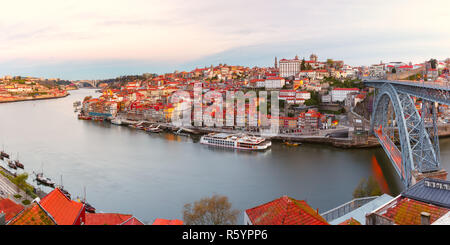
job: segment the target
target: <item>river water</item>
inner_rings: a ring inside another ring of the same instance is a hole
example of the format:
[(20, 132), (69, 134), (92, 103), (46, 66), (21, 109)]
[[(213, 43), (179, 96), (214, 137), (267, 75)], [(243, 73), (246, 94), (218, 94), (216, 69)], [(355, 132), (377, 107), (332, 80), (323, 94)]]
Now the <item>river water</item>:
[[(247, 152), (219, 149), (202, 145), (193, 139), (166, 133), (156, 135), (109, 123), (78, 120), (73, 110), (73, 102), (81, 100), (87, 95), (98, 96), (92, 89), (82, 89), (70, 92), (70, 96), (60, 99), (0, 104), (0, 141), (4, 146), (5, 151), (15, 158), (19, 152), (19, 158), (28, 173), (44, 171), (44, 174), (59, 184), (62, 175), (63, 184), (73, 197), (82, 196), (86, 187), (87, 201), (101, 212), (116, 212), (132, 214), (145, 222), (153, 222), (155, 218), (182, 219), (182, 209), (185, 204), (213, 194), (227, 195), (235, 209), (244, 210), (286, 195), (302, 200), (306, 200), (313, 208), (323, 212), (351, 200), (353, 191), (361, 179), (374, 176), (385, 192), (396, 196), (402, 189), (400, 180), (381, 148), (367, 149), (340, 149), (318, 144), (304, 144), (299, 147), (289, 147), (275, 142), (271, 149), (265, 152)], [(450, 169), (450, 139), (441, 139), (441, 154), (442, 164), (445, 169)], [(239, 223), (243, 223), (243, 213), (241, 212)], [(41, 187), (47, 192), (51, 189)], [(29, 177), (28, 182), (35, 184)]]

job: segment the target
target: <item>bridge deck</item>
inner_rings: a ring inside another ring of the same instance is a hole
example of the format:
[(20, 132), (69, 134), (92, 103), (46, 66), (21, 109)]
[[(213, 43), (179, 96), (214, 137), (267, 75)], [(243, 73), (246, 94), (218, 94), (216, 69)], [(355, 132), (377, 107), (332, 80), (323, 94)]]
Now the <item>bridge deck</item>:
[(385, 150), (391, 160), (395, 165), (394, 166), (399, 174), (404, 178), (406, 178), (404, 171), (402, 167), (402, 157), (401, 153), (393, 142), (384, 134), (383, 133), (381, 129), (374, 129), (374, 132), (378, 139), (381, 144)]
[(427, 82), (423, 81), (419, 81), (401, 80), (367, 80), (363, 82), (372, 83), (388, 83), (400, 85), (406, 85), (418, 87), (429, 88), (450, 91), (450, 84), (446, 82), (439, 82), (431, 81)]

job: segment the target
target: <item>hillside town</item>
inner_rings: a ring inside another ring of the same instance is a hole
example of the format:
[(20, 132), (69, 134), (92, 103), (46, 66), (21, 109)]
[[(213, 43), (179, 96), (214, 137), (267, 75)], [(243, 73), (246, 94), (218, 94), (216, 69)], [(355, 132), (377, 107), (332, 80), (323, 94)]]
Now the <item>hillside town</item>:
[[(97, 81), (101, 94), (98, 98), (87, 98), (83, 101), (79, 118), (89, 120), (109, 120), (118, 124), (142, 122), (156, 123), (162, 126), (170, 125), (173, 113), (182, 103), (172, 103), (171, 96), (178, 91), (187, 91), (193, 101), (195, 84), (201, 84), (203, 96), (211, 91), (220, 93), (225, 101), (228, 92), (271, 91), (279, 91), (280, 118), (268, 117), (279, 121), (279, 132), (288, 137), (295, 137), (299, 140), (309, 136), (324, 136), (346, 132), (352, 136), (355, 131), (360, 136), (352, 138), (350, 145), (361, 144), (371, 145), (369, 137), (362, 136), (361, 132), (368, 128), (369, 115), (372, 111), (373, 88), (364, 87), (361, 81), (369, 79), (384, 79), (394, 77), (398, 80), (429, 81), (446, 84), (449, 82), (450, 59), (439, 61), (432, 59), (421, 64), (414, 64), (402, 62), (393, 62), (354, 67), (346, 64), (340, 60), (327, 59), (320, 62), (317, 55), (311, 54), (308, 59), (303, 58), (283, 59), (278, 61), (276, 56), (273, 67), (254, 67), (234, 66), (225, 64), (195, 69), (189, 72), (177, 71), (161, 75), (147, 73), (140, 76), (127, 76), (105, 81)], [(227, 129), (233, 130), (258, 133), (265, 126), (261, 120), (254, 126), (245, 118), (246, 126), (236, 126)], [(442, 105), (439, 109), (439, 118), (442, 123), (447, 122), (447, 105)], [(215, 129), (203, 121), (203, 125), (196, 124), (194, 128), (198, 130), (210, 129), (220, 131), (224, 129)], [(215, 109), (211, 116), (232, 113), (236, 121), (237, 111), (227, 112), (224, 105), (222, 114)], [(203, 113), (210, 104), (202, 101)], [(247, 116), (249, 108), (247, 104), (245, 110)]]
[[(371, 79), (394, 79), (402, 81), (431, 82), (448, 86), (450, 79), (449, 75), (450, 59), (440, 61), (432, 59), (421, 64), (394, 62), (355, 67), (345, 64), (344, 61), (328, 59), (319, 62), (318, 55), (312, 54), (307, 59), (296, 56), (292, 59), (275, 59), (273, 67), (248, 67), (223, 64), (195, 69), (189, 72), (177, 71), (161, 75), (147, 73), (137, 76), (126, 76), (94, 83), (99, 94), (98, 99), (90, 96), (74, 103), (75, 111), (82, 120), (108, 121), (114, 124), (126, 125), (149, 132), (159, 132), (164, 128), (181, 135), (182, 128), (188, 133), (213, 133), (209, 139), (226, 147), (229, 142), (220, 144), (220, 140), (231, 138), (240, 142), (242, 147), (248, 146), (251, 141), (258, 145), (271, 146), (258, 136), (265, 126), (260, 119), (254, 126), (246, 116), (244, 125), (220, 127), (216, 125), (209, 126), (207, 122), (183, 128), (172, 127), (173, 114), (182, 103), (172, 103), (172, 95), (178, 91), (186, 91), (193, 100), (196, 86), (200, 85), (202, 96), (211, 91), (219, 92), (225, 101), (228, 92), (271, 91), (278, 92), (280, 114), (278, 118), (268, 115), (272, 119), (278, 119), (279, 133), (274, 139), (289, 140), (290, 144), (307, 139), (324, 140), (349, 139), (348, 143), (336, 140), (347, 147), (354, 147), (378, 145), (368, 132), (372, 107), (374, 89), (364, 86), (363, 81)], [(244, 225), (411, 225), (450, 224), (450, 181), (424, 177), (395, 197), (385, 194), (357, 198), (325, 212), (320, 212), (305, 201), (286, 196), (244, 210)], [(177, 219), (159, 219), (144, 223), (132, 214), (94, 212), (85, 201), (73, 200), (61, 187), (56, 187), (51, 192), (24, 203), (18, 196), (25, 194), (10, 179), (0, 176), (0, 189), (8, 189), (8, 193), (0, 192), (0, 225), (175, 225), (182, 225), (185, 221)], [(68, 96), (68, 90), (92, 85), (91, 81), (59, 83), (55, 80), (5, 76), (0, 81), (0, 102)], [(438, 107), (439, 122), (445, 126), (449, 121), (446, 104)], [(244, 132), (252, 136), (245, 137), (222, 134), (224, 132), (231, 133)], [(203, 100), (200, 106), (206, 114), (211, 103)], [(223, 112), (213, 111), (210, 116), (225, 115), (229, 112), (222, 108)], [(237, 121), (237, 108), (231, 112)], [(245, 115), (251, 107), (244, 105)], [(421, 101), (415, 101), (418, 109)]]
[(56, 82), (60, 79), (47, 79), (30, 77), (10, 76), (5, 76), (0, 79), (0, 102), (9, 102), (31, 100), (44, 99), (57, 98), (64, 97), (68, 95), (67, 91), (70, 90), (76, 89), (76, 86), (72, 85), (63, 86), (65, 85), (58, 85)]

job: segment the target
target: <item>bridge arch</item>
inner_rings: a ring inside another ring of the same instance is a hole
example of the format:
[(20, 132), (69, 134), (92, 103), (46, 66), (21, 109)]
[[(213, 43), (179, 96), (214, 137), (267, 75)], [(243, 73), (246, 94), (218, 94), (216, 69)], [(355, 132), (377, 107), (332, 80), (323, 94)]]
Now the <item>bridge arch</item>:
[[(398, 92), (391, 84), (387, 83), (379, 88), (374, 103), (371, 125), (373, 132), (379, 140), (382, 146), (400, 177), (405, 187), (411, 186), (411, 175), (413, 170), (417, 170), (422, 173), (434, 171), (439, 169), (439, 160), (431, 142), (429, 135), (425, 127), (423, 119), (417, 110), (414, 101), (410, 95)], [(397, 128), (397, 136), (393, 130)], [(397, 147), (400, 146), (401, 150)]]

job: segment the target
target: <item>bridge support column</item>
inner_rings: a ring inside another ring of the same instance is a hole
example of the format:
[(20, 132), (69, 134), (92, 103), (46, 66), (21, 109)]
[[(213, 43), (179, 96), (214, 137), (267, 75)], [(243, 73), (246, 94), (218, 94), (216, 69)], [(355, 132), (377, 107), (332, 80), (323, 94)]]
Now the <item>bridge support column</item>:
[(436, 179), (446, 180), (448, 173), (446, 170), (442, 169), (439, 169), (441, 170), (431, 172), (423, 173), (421, 173), (416, 170), (412, 170), (412, 177), (411, 184), (413, 185), (421, 180), (425, 178), (429, 178)]

